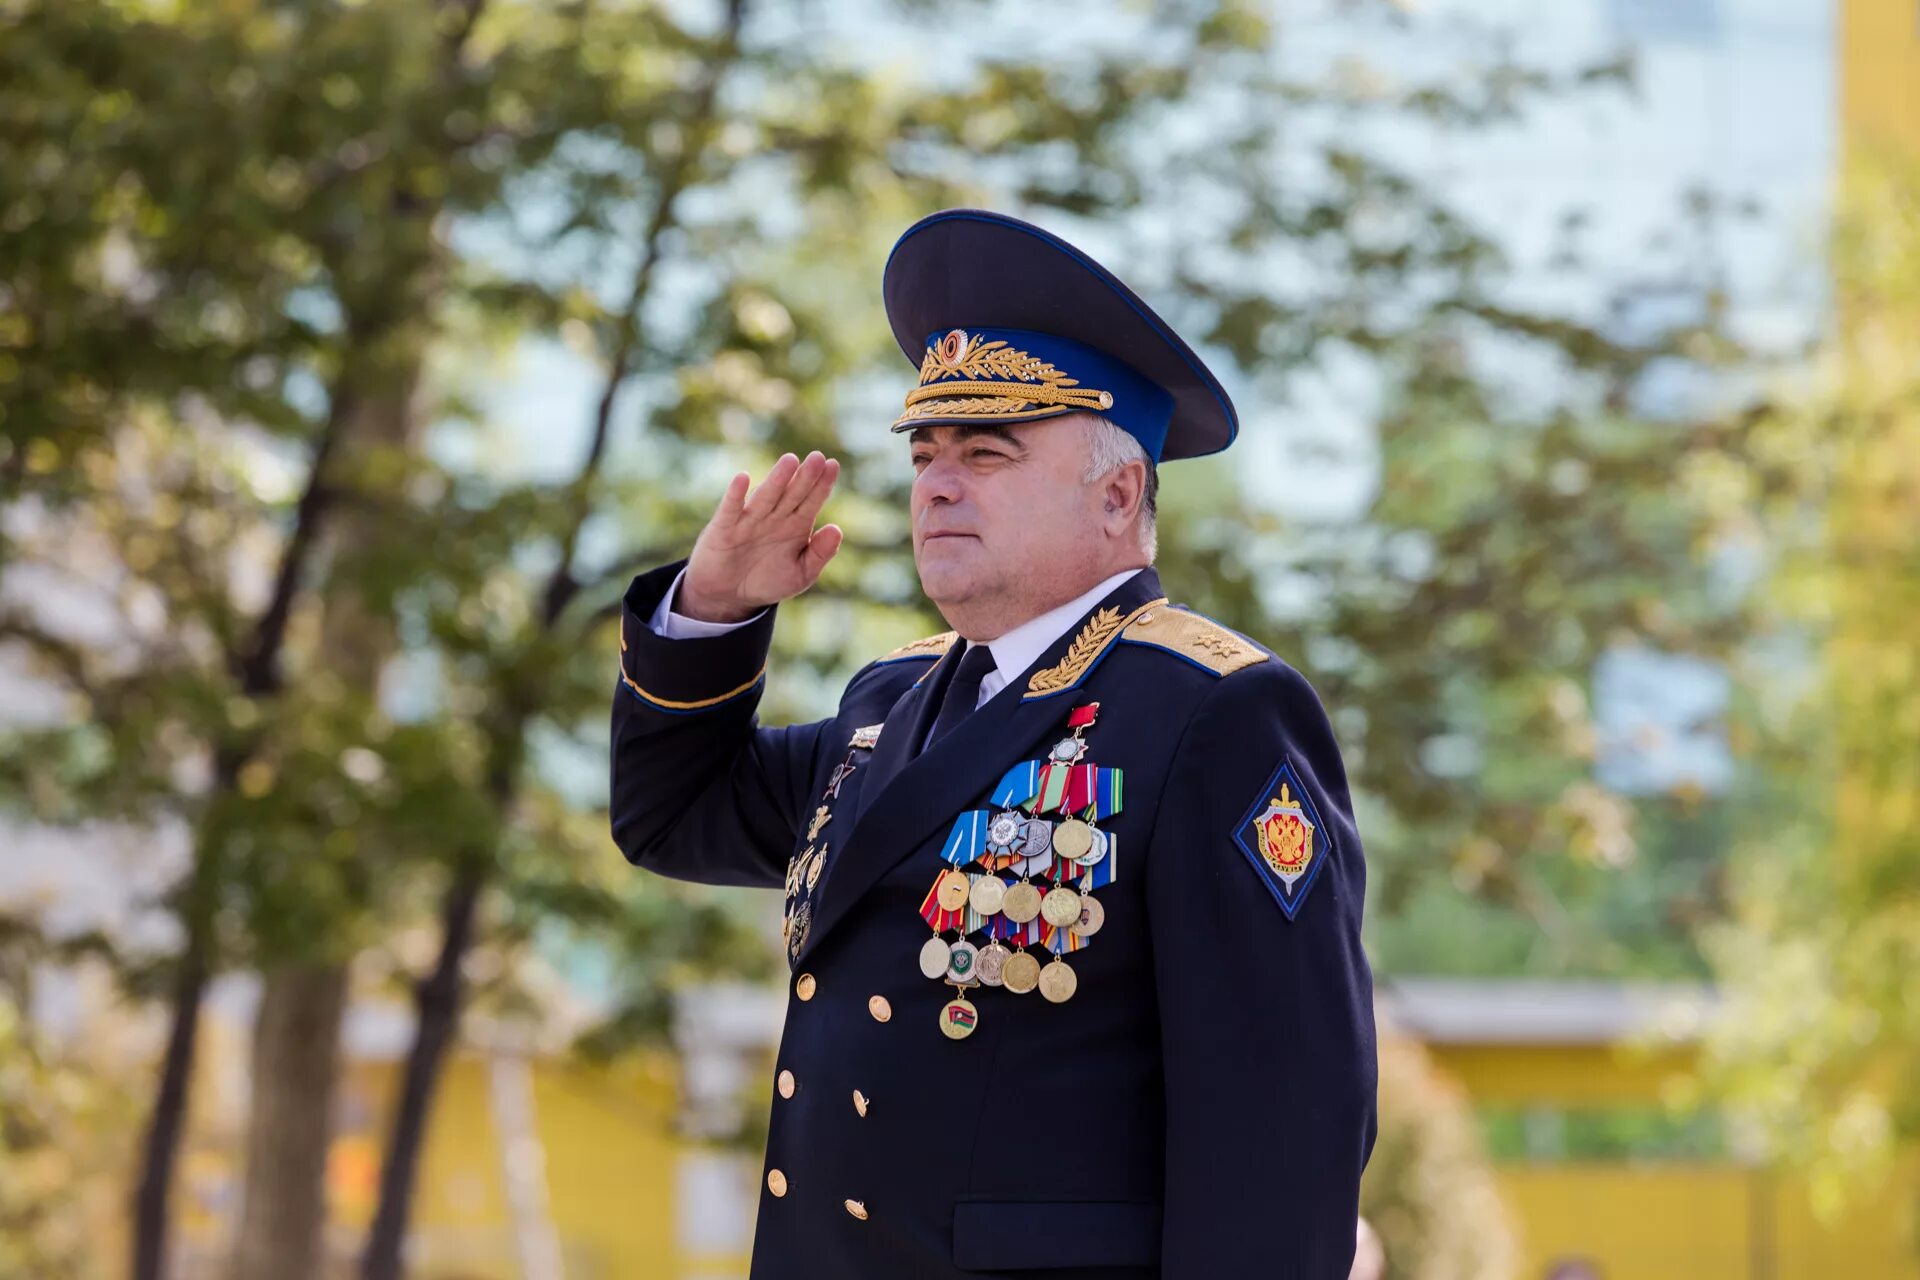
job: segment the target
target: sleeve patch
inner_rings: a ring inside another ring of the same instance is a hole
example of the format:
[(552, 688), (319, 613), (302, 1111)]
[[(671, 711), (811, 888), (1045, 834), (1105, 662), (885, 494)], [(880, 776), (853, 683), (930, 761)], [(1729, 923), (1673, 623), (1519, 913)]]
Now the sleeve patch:
[(1234, 839), (1289, 921), (1294, 919), (1322, 867), (1334, 851), (1331, 828), (1325, 827), (1294, 765), (1283, 759), (1234, 833)]

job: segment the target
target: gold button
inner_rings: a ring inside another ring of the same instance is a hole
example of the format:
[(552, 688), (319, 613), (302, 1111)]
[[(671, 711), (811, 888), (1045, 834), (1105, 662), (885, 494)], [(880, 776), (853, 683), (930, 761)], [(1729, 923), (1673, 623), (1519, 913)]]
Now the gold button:
[(865, 1095), (857, 1089), (852, 1092), (853, 1103), (859, 1115), (864, 1117), (867, 1113), (869, 1103)]
[(1137, 621), (1138, 625), (1145, 626), (1151, 625), (1155, 616), (1154, 611), (1150, 610), (1141, 615)]
[(778, 1077), (778, 1090), (783, 1098), (791, 1098), (794, 1094), (796, 1087), (795, 1077), (790, 1070), (782, 1070)]
[(787, 1179), (783, 1172), (776, 1168), (769, 1171), (767, 1181), (769, 1189), (775, 1197), (784, 1197), (788, 1188)]
[(844, 1202), (846, 1208), (850, 1215), (859, 1220), (867, 1220), (869, 1216), (867, 1209), (861, 1201), (849, 1199)]
[(889, 1020), (892, 1012), (890, 1004), (884, 996), (876, 995), (869, 999), (869, 1009), (872, 1016), (878, 1021), (883, 1023)]
[(816, 978), (812, 974), (808, 973), (800, 976), (796, 985), (796, 994), (801, 1001), (809, 1001), (815, 993), (817, 985)]

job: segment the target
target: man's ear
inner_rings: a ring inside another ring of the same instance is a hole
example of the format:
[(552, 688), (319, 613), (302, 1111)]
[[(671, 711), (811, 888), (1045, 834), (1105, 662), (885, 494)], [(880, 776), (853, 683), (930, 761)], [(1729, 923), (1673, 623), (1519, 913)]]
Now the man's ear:
[(1117, 535), (1125, 530), (1137, 516), (1144, 497), (1146, 478), (1146, 465), (1137, 460), (1132, 460), (1114, 469), (1102, 481), (1102, 498), (1109, 534)]

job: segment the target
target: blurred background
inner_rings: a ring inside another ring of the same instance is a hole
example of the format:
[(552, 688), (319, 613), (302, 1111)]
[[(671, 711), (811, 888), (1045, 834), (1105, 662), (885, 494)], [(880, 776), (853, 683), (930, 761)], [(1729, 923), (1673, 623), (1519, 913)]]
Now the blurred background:
[(1224, 372), (1244, 419), (1232, 453), (1164, 471), (1161, 572), (1175, 597), (1261, 639), (1310, 676), (1340, 731), (1370, 858), (1369, 938), (1383, 1028), (1382, 1131), (1362, 1199), (1392, 1277), (1417, 1280), (1783, 1280), (1920, 1276), (1920, 4), (1913, 0), (1081, 0), (0, 0), (0, 1278), (711, 1280), (745, 1275), (781, 1004), (777, 897), (672, 884), (630, 870), (607, 839), (605, 743), (620, 593), (632, 572), (683, 554), (731, 472), (818, 447), (848, 464), (829, 513), (850, 535), (820, 587), (784, 611), (764, 715), (817, 718), (866, 658), (937, 628), (906, 553), (904, 447), (885, 430), (913, 371), (890, 346), (877, 293), (886, 249), (918, 215), (978, 203), (1038, 219), (1115, 266)]

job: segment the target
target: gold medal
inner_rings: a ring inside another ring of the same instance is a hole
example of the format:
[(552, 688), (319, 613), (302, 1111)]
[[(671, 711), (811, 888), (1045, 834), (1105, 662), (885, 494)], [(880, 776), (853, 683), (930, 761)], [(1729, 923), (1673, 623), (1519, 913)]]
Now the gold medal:
[(942, 909), (950, 911), (959, 909), (967, 903), (971, 886), (967, 876), (957, 869), (950, 869), (941, 876), (936, 893), (937, 901)]
[(920, 969), (925, 976), (931, 979), (941, 979), (946, 976), (951, 949), (950, 945), (940, 936), (934, 935), (924, 944), (919, 959)]
[(1072, 818), (1059, 823), (1053, 830), (1051, 839), (1053, 851), (1058, 855), (1076, 861), (1086, 855), (1093, 846), (1093, 828), (1080, 819)]
[(948, 965), (946, 976), (958, 985), (971, 985), (977, 981), (978, 948), (970, 941), (963, 939), (950, 946)]
[(1056, 887), (1046, 894), (1042, 903), (1042, 914), (1046, 922), (1058, 928), (1070, 926), (1080, 919), (1082, 912), (1081, 897), (1076, 891), (1065, 887)]
[(1039, 973), (1038, 984), (1042, 995), (1051, 1002), (1062, 1003), (1071, 998), (1077, 988), (1077, 975), (1064, 961), (1057, 957)]
[(1081, 913), (1077, 922), (1070, 926), (1070, 932), (1082, 938), (1091, 938), (1104, 924), (1105, 913), (1103, 905), (1090, 894), (1081, 894), (1080, 899)]
[(1022, 994), (1034, 990), (1040, 980), (1041, 968), (1036, 958), (1023, 950), (1013, 954), (1003, 965), (1003, 983), (1007, 990)]
[(982, 984), (989, 986), (1003, 986), (1005, 966), (1013, 953), (997, 940), (980, 949), (975, 968), (978, 979)]
[(986, 875), (973, 882), (969, 898), (972, 909), (983, 916), (990, 916), (998, 912), (1004, 903), (1006, 895), (1006, 883), (996, 875)]
[(807, 871), (805, 881), (809, 890), (813, 889), (816, 885), (822, 870), (826, 853), (826, 849), (823, 845), (812, 859)]
[(1039, 916), (1042, 908), (1042, 897), (1038, 888), (1025, 880), (1005, 889), (1002, 911), (1008, 919), (1020, 924), (1026, 924)]
[(950, 1039), (959, 1040), (970, 1036), (976, 1028), (978, 1016), (977, 1008), (964, 997), (956, 997), (945, 1004), (940, 1013), (940, 1029)]

